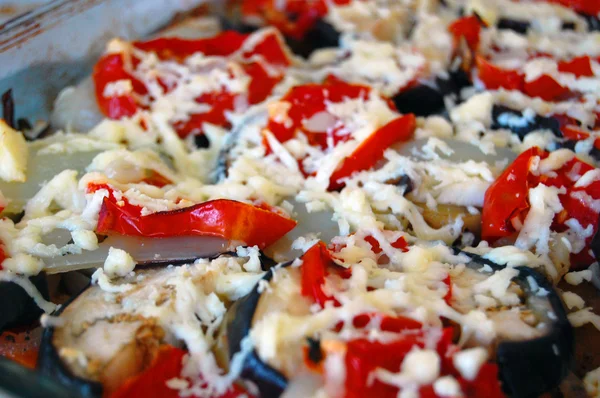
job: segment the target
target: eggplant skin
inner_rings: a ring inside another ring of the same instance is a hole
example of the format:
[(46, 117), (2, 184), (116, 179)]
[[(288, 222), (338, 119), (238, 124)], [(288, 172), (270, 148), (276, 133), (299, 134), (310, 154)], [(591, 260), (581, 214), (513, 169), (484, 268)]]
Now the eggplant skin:
[[(523, 266), (514, 267), (520, 272), (515, 280), (525, 292), (526, 296), (531, 297), (536, 295), (538, 291), (532, 292), (528, 278), (532, 278), (540, 288), (549, 292), (545, 297), (548, 301), (555, 316), (551, 321), (548, 333), (538, 338), (524, 341), (504, 341), (497, 344), (496, 357), (499, 368), (499, 377), (502, 383), (502, 388), (509, 396), (519, 398), (537, 397), (558, 387), (563, 379), (569, 374), (571, 366), (574, 360), (575, 346), (573, 329), (567, 317), (566, 311), (560, 298), (549, 281), (540, 273), (531, 268)], [(488, 265), (495, 271), (505, 268), (478, 255), (453, 248), (454, 254), (464, 254), (471, 258), (472, 262), (481, 265)]]
[(507, 18), (500, 18), (496, 25), (498, 29), (512, 30), (513, 31), (522, 34), (526, 34), (530, 26), (530, 24), (528, 21), (511, 19)]
[[(252, 320), (261, 296), (257, 284), (250, 293), (235, 303), (228, 313), (231, 315), (226, 320), (226, 327), (227, 339), (229, 350), (228, 354), (231, 361), (235, 353), (240, 352), (242, 340), (249, 335), (252, 324)], [(288, 382), (284, 375), (264, 362), (258, 356), (254, 349), (245, 359), (241, 376), (254, 382), (258, 388), (262, 397), (279, 397), (283, 392), (287, 386)], [(271, 280), (274, 271), (270, 270), (263, 278), (267, 282)], [(284, 267), (291, 265), (292, 261), (281, 265)]]
[(428, 116), (445, 112), (444, 96), (454, 96), (459, 99), (459, 94), (462, 89), (471, 85), (470, 79), (467, 73), (460, 69), (453, 71), (449, 71), (449, 78), (443, 78), (437, 77), (432, 84), (420, 84), (398, 93), (392, 99), (398, 111), (402, 113), (413, 113), (417, 116)]
[(523, 117), (522, 112), (502, 105), (494, 105), (492, 109), (492, 123), (491, 128), (492, 130), (503, 129), (509, 129), (522, 140), (523, 140), (525, 136), (533, 131), (543, 129), (549, 130), (558, 138), (562, 138), (563, 135), (560, 129), (560, 124), (558, 120), (552, 117), (547, 117), (536, 115), (532, 121), (523, 126), (516, 126), (503, 123), (500, 120), (500, 116), (504, 114), (509, 114), (518, 117)]
[(584, 14), (578, 14), (586, 21), (588, 28), (589, 31), (600, 31), (600, 19), (596, 16)]
[(299, 40), (286, 36), (286, 43), (295, 54), (307, 59), (316, 50), (331, 47), (337, 47), (339, 44), (340, 36), (340, 32), (336, 30), (334, 26), (320, 18), (315, 23), (311, 29), (306, 32), (302, 40)]
[[(570, 372), (570, 368), (574, 360), (574, 333), (561, 300), (546, 278), (531, 268), (525, 267), (515, 267), (519, 272), (519, 280), (524, 281), (530, 277), (534, 279), (538, 286), (550, 292), (547, 298), (556, 317), (548, 334), (530, 341), (516, 342), (502, 342), (497, 348), (497, 360), (500, 367), (500, 376), (505, 390), (511, 397), (536, 397), (557, 387)], [(529, 294), (536, 294), (529, 291), (529, 282), (524, 282), (520, 285)]]
[[(88, 380), (82, 378), (74, 375), (63, 362), (53, 343), (54, 337), (54, 327), (47, 327), (43, 333), (38, 358), (38, 369), (40, 373), (58, 382), (72, 391), (76, 391), (78, 396), (82, 398), (98, 398), (102, 397), (102, 387), (101, 383)], [(51, 315), (55, 316), (59, 316), (65, 308), (80, 296), (87, 288), (74, 296), (58, 310)]]
[[(18, 285), (12, 282), (0, 282), (0, 332), (10, 328), (27, 325), (37, 321), (43, 312), (25, 290)], [(36, 276), (31, 277), (30, 280), (36, 287), (45, 299), (49, 298), (47, 282), (45, 274), (41, 273)]]
[[(590, 245), (596, 261), (600, 261), (600, 229), (598, 230), (597, 230), (592, 240)], [(600, 221), (600, 215), (599, 217), (599, 223)]]

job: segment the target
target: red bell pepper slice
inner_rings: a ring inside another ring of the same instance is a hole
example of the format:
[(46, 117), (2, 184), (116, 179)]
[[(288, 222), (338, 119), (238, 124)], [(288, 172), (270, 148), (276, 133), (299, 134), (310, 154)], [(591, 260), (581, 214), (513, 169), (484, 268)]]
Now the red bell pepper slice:
[(423, 326), (421, 323), (413, 319), (401, 316), (391, 316), (372, 313), (362, 314), (353, 318), (353, 326), (356, 328), (363, 328), (374, 318), (380, 316), (380, 330), (385, 332), (400, 333), (407, 330), (420, 330)]
[[(264, 20), (266, 24), (274, 26), (284, 34), (297, 40), (302, 40), (307, 32), (312, 28), (317, 21), (328, 13), (328, 2), (324, 0), (287, 0), (282, 7), (273, 0), (248, 0), (242, 2), (241, 11), (243, 16), (250, 17), (258, 17)], [(352, 0), (334, 0), (330, 2), (336, 5), (344, 5), (349, 4)]]
[(329, 190), (334, 190), (342, 188), (344, 184), (341, 180), (350, 176), (356, 172), (367, 170), (374, 166), (377, 162), (383, 158), (384, 151), (395, 143), (408, 141), (412, 136), (416, 127), (416, 118), (414, 114), (408, 114), (399, 117), (391, 121), (365, 139), (353, 153), (343, 161), (342, 165), (331, 175), (330, 180)]
[(523, 88), (524, 93), (531, 97), (538, 97), (546, 101), (553, 101), (558, 100), (566, 95), (569, 91), (569, 89), (561, 85), (553, 78), (547, 75), (543, 75), (538, 78), (530, 82), (525, 81)]
[(333, 300), (335, 305), (340, 305), (334, 298), (324, 293), (322, 287), (325, 282), (325, 278), (330, 272), (334, 272), (346, 279), (351, 276), (351, 270), (339, 266), (334, 262), (330, 252), (324, 243), (320, 241), (305, 252), (302, 257), (301, 274), (301, 294), (306, 297), (310, 298), (316, 303), (323, 307), (327, 301)]
[(476, 63), (478, 70), (478, 76), (487, 89), (495, 90), (501, 88), (509, 90), (514, 90), (523, 91), (524, 86), (524, 78), (522, 74), (516, 71), (507, 69), (500, 68), (478, 54), (476, 57)]
[(594, 76), (590, 56), (584, 56), (576, 57), (568, 61), (562, 60), (558, 62), (558, 71), (565, 73), (571, 73), (578, 77), (589, 77)]
[[(348, 342), (345, 358), (346, 370), (345, 398), (373, 397), (384, 398), (395, 398), (398, 394), (398, 388), (384, 383), (376, 379), (371, 379), (372, 372), (377, 369), (385, 369), (392, 372), (398, 372), (406, 356), (413, 348), (424, 348), (424, 338), (422, 332), (409, 331), (400, 335), (397, 339), (385, 343), (363, 339), (356, 339)], [(437, 351), (441, 361), (440, 375), (450, 375), (455, 377), (459, 383), (464, 397), (469, 398), (489, 397), (494, 398), (504, 397), (498, 379), (498, 367), (494, 364), (488, 363), (483, 365), (474, 381), (464, 380), (452, 364), (452, 355), (459, 351), (451, 342), (453, 331), (451, 327), (443, 330), (442, 337), (437, 345)], [(419, 392), (420, 397), (437, 397), (432, 385), (420, 387)]]
[(95, 85), (95, 95), (101, 112), (110, 118), (115, 119), (132, 116), (136, 113), (138, 106), (132, 94), (128, 94), (116, 96), (105, 97), (104, 92), (107, 85), (120, 80), (127, 80), (131, 81), (135, 93), (140, 94), (146, 94), (146, 87), (139, 81), (125, 71), (123, 58), (123, 54), (107, 54), (102, 57), (95, 66), (92, 75)]
[(306, 128), (304, 122), (316, 114), (325, 111), (327, 102), (336, 103), (342, 102), (348, 99), (367, 98), (371, 90), (368, 86), (347, 83), (331, 76), (322, 84), (307, 84), (294, 87), (282, 98), (280, 102), (289, 103), (289, 109), (286, 120), (282, 121), (276, 117), (271, 117), (267, 125), (268, 129), (279, 142), (283, 143), (295, 137), (298, 132), (302, 132), (307, 138), (311, 145), (326, 149), (328, 145), (328, 137), (333, 138), (335, 144), (346, 141), (350, 138), (348, 134), (342, 135), (336, 134), (345, 127), (339, 123), (325, 134), (312, 132)]
[[(231, 31), (226, 31), (214, 37), (192, 40), (176, 38), (160, 38), (144, 42), (134, 42), (133, 46), (143, 51), (156, 53), (160, 59), (181, 62), (193, 54), (199, 52), (209, 56), (232, 57), (250, 77), (248, 92), (243, 94), (232, 94), (223, 89), (219, 91), (206, 93), (195, 99), (196, 102), (210, 105), (210, 111), (198, 114), (193, 114), (185, 121), (175, 123), (174, 128), (183, 139), (190, 134), (202, 134), (204, 122), (225, 127), (229, 127), (229, 120), (225, 117), (226, 112), (234, 110), (237, 97), (247, 96), (246, 101), (250, 104), (259, 103), (269, 96), (275, 86), (283, 77), (283, 72), (291, 63), (284, 44), (276, 33), (268, 32), (262, 35), (252, 48), (245, 49), (244, 53), (239, 53), (244, 43), (250, 36)], [(118, 119), (134, 115), (140, 106), (136, 100), (136, 95), (142, 96), (148, 94), (145, 85), (131, 76), (124, 68), (123, 54), (106, 54), (95, 67), (93, 77), (95, 85), (96, 98), (102, 113), (111, 118)], [(105, 97), (104, 92), (107, 85), (119, 80), (130, 80), (133, 86), (133, 93)], [(158, 80), (160, 84), (166, 92), (175, 89)], [(134, 69), (140, 60), (131, 54)], [(254, 56), (260, 56), (260, 62), (253, 59)], [(279, 69), (281, 73), (272, 72)]]
[[(598, 229), (598, 212), (591, 208), (585, 200), (577, 197), (577, 192), (582, 192), (595, 200), (600, 199), (600, 181), (595, 181), (585, 187), (574, 187), (575, 182), (567, 175), (576, 167), (580, 168), (578, 174), (582, 175), (594, 168), (574, 157), (559, 169), (554, 171), (557, 176), (549, 177), (544, 175), (536, 176), (529, 171), (530, 164), (535, 156), (545, 160), (550, 154), (534, 146), (520, 155), (486, 191), (482, 213), (482, 239), (493, 242), (500, 238), (509, 236), (517, 232), (511, 221), (516, 218), (523, 223), (529, 209), (528, 194), (529, 190), (542, 183), (548, 186), (561, 187), (566, 188), (566, 193), (558, 195), (564, 210), (555, 216), (551, 230), (558, 232), (566, 230), (565, 221), (571, 218), (576, 219), (584, 229), (591, 225), (595, 234)], [(588, 254), (591, 237), (586, 240), (586, 247), (579, 253), (571, 255), (571, 268), (578, 268), (589, 265), (594, 259)]]
[(249, 35), (239, 33), (235, 31), (225, 31), (213, 37), (200, 39), (185, 39), (174, 37), (158, 38), (143, 42), (139, 41), (132, 43), (135, 47), (143, 51), (156, 53), (158, 57), (164, 60), (182, 60), (194, 54), (199, 52), (209, 56), (229, 56), (239, 49)]
[(189, 207), (171, 211), (160, 212), (147, 215), (141, 215), (141, 207), (132, 205), (124, 200), (122, 204), (118, 203), (112, 195), (104, 198), (100, 212), (96, 231), (101, 234), (115, 234), (135, 236), (160, 237), (199, 235), (204, 236), (215, 236), (234, 241), (241, 241), (251, 246), (256, 245), (262, 248), (269, 246), (295, 227), (296, 222), (273, 211), (266, 210), (259, 207), (231, 200), (221, 199), (205, 202)]
[(592, 16), (597, 16), (600, 12), (600, 3), (596, 0), (541, 0), (551, 3), (559, 4), (566, 7), (578, 12)]
[[(408, 244), (404, 238), (405, 237), (401, 237), (391, 244), (391, 246), (404, 252), (408, 252)], [(380, 246), (378, 241), (372, 236), (367, 236), (366, 238), (365, 236), (365, 241), (369, 243), (372, 247), (372, 251), (376, 254), (380, 254), (382, 250)]]
[(482, 239), (492, 242), (500, 238), (511, 235), (515, 230), (511, 223), (512, 218), (519, 215), (528, 209), (528, 191), (540, 182), (529, 173), (530, 164), (535, 156), (542, 157), (544, 152), (536, 146), (520, 154), (515, 160), (496, 180), (487, 190), (484, 197), (484, 205), (482, 211)]
[(476, 53), (479, 45), (482, 21), (475, 15), (461, 18), (454, 21), (448, 28), (449, 32), (453, 35), (456, 47), (462, 37), (464, 38), (468, 45), (468, 46), (472, 53)]
[[(156, 357), (146, 370), (128, 380), (114, 392), (110, 396), (110, 398), (145, 398), (150, 397), (175, 398), (179, 398), (179, 390), (169, 388), (166, 384), (168, 380), (175, 378), (180, 378), (182, 367), (182, 360), (187, 351), (171, 346), (165, 345), (160, 347)], [(228, 391), (212, 398), (230, 398), (253, 397), (240, 387), (234, 384)]]

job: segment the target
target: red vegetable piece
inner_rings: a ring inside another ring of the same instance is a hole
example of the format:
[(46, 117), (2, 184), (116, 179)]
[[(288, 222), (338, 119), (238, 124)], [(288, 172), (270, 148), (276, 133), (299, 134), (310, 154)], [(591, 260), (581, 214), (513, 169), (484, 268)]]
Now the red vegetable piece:
[[(538, 156), (542, 159), (548, 157), (549, 153), (534, 147), (521, 154), (488, 189), (485, 195), (482, 216), (482, 238), (491, 242), (503, 237), (513, 234), (516, 230), (511, 222), (516, 218), (522, 222), (529, 210), (528, 191), (541, 183), (550, 186), (566, 188), (566, 193), (558, 195), (564, 209), (554, 217), (552, 231), (561, 232), (568, 228), (565, 222), (570, 218), (576, 219), (583, 228), (587, 228), (591, 225), (593, 230), (592, 237), (598, 229), (598, 213), (590, 204), (590, 200), (600, 200), (600, 181), (595, 181), (584, 187), (575, 187), (575, 182), (570, 176), (573, 172), (582, 175), (594, 168), (575, 157), (566, 163), (551, 176), (543, 175), (537, 176), (528, 171), (532, 157)], [(586, 247), (578, 253), (571, 254), (571, 266), (576, 269), (587, 266), (594, 261), (593, 256), (589, 254), (589, 247), (593, 237), (586, 239)]]
[[(401, 249), (404, 253), (408, 251), (408, 244), (404, 238), (405, 237), (401, 237), (391, 244), (391, 246), (397, 249)], [(369, 243), (372, 247), (372, 251), (376, 254), (378, 254), (382, 251), (378, 241), (372, 236), (367, 236), (366, 238), (365, 236), (365, 241)]]
[(347, 99), (366, 98), (370, 92), (370, 87), (346, 83), (334, 77), (330, 77), (322, 84), (307, 84), (294, 87), (281, 99), (281, 103), (289, 103), (289, 109), (283, 122), (275, 115), (271, 115), (268, 124), (268, 129), (278, 141), (283, 143), (295, 137), (297, 132), (302, 132), (307, 138), (311, 145), (326, 149), (328, 145), (327, 141), (329, 137), (333, 138), (334, 144), (345, 141), (351, 137), (347, 134), (343, 135), (336, 134), (344, 128), (340, 123), (324, 133), (315, 133), (306, 128), (305, 121), (310, 119), (313, 115), (326, 110), (326, 101), (338, 103)]
[(446, 302), (448, 306), (451, 306), (452, 299), (453, 295), (453, 291), (452, 282), (450, 275), (447, 275), (443, 282), (445, 283), (448, 288), (447, 292), (444, 297), (444, 301)]
[(399, 333), (406, 330), (416, 330), (421, 329), (423, 325), (419, 322), (410, 318), (399, 316), (391, 316), (373, 313), (363, 314), (356, 316), (353, 320), (353, 326), (356, 328), (363, 328), (375, 317), (380, 316), (380, 330), (388, 332)]
[[(183, 350), (172, 346), (162, 346), (159, 350), (157, 356), (147, 369), (141, 373), (129, 379), (116, 391), (110, 395), (110, 398), (145, 398), (150, 397), (175, 398), (179, 398), (179, 391), (168, 387), (167, 381), (174, 378), (180, 378), (183, 357), (187, 352)], [(244, 396), (250, 397), (246, 391), (234, 384), (226, 393), (212, 397), (215, 398), (236, 398)]]
[(414, 114), (407, 114), (393, 120), (372, 134), (366, 139), (360, 145), (350, 156), (345, 159), (340, 167), (334, 172), (330, 178), (329, 190), (341, 189), (344, 185), (341, 180), (352, 175), (356, 172), (369, 169), (375, 165), (383, 156), (384, 151), (389, 148), (392, 144), (409, 140), (411, 138), (416, 127), (416, 119)]
[(402, 335), (398, 339), (388, 343), (382, 343), (365, 339), (358, 339), (350, 341), (347, 345), (347, 349), (345, 358), (346, 372), (346, 398), (360, 398), (364, 397), (393, 398), (397, 396), (398, 389), (393, 386), (385, 384), (378, 380), (368, 383), (370, 374), (377, 368), (380, 368), (395, 372), (399, 371), (402, 362), (404, 358), (413, 347), (423, 347), (423, 343), (417, 340), (417, 335)]
[(235, 100), (236, 96), (224, 91), (219, 92), (206, 93), (195, 99), (199, 103), (210, 104), (211, 108), (208, 112), (190, 115), (189, 119), (184, 122), (179, 122), (175, 123), (174, 127), (180, 137), (184, 138), (191, 134), (201, 134), (202, 132), (204, 123), (210, 123), (219, 126), (227, 126), (229, 122), (225, 115), (225, 111), (232, 111), (235, 107)]
[(234, 31), (225, 31), (213, 37), (200, 39), (184, 39), (175, 37), (159, 38), (142, 42), (134, 42), (133, 45), (137, 48), (143, 51), (156, 53), (158, 57), (164, 60), (176, 59), (180, 61), (198, 52), (208, 56), (228, 56), (232, 54), (240, 48), (248, 36)]
[(575, 57), (569, 61), (558, 61), (558, 71), (565, 73), (571, 73), (578, 77), (590, 77), (594, 76), (594, 74), (591, 63), (590, 57), (586, 55), (586, 56)]
[(471, 15), (471, 16), (460, 18), (454, 21), (448, 28), (448, 29), (453, 36), (455, 41), (455, 46), (459, 42), (460, 38), (465, 38), (470, 50), (474, 53), (477, 51), (479, 45), (481, 28), (481, 20), (475, 15)]
[(251, 246), (256, 245), (263, 248), (273, 243), (295, 227), (296, 222), (273, 211), (265, 210), (255, 206), (231, 200), (220, 199), (202, 203), (186, 208), (170, 211), (160, 212), (142, 216), (141, 209), (126, 202), (121, 206), (112, 198), (105, 198), (99, 216), (97, 232), (101, 234), (117, 234), (135, 236), (158, 237), (199, 235), (215, 236), (234, 241), (241, 241)]
[(515, 231), (510, 221), (513, 217), (518, 216), (529, 208), (528, 199), (528, 189), (537, 186), (539, 180), (530, 178), (529, 167), (533, 157), (538, 156), (542, 157), (546, 153), (537, 147), (533, 147), (519, 155), (517, 158), (487, 190), (484, 199), (484, 204), (482, 212), (482, 239), (492, 242), (502, 237), (510, 236)]
[(538, 97), (546, 101), (554, 101), (559, 99), (569, 92), (568, 88), (562, 86), (553, 78), (547, 75), (543, 75), (533, 81), (524, 83), (524, 93), (531, 97)]
[(517, 71), (500, 68), (484, 58), (478, 55), (476, 58), (476, 62), (478, 70), (478, 74), (479, 78), (483, 83), (487, 89), (491, 89), (493, 90), (501, 88), (509, 90), (516, 90), (523, 91), (524, 85), (524, 79), (522, 74)]
[(325, 282), (325, 278), (327, 275), (327, 268), (334, 263), (326, 246), (323, 242), (319, 242), (305, 252), (302, 257), (301, 276), (301, 292), (303, 296), (312, 298), (314, 302), (323, 307), (327, 301), (333, 299), (322, 291), (322, 286)]
[(115, 96), (105, 96), (104, 93), (107, 85), (120, 80), (127, 80), (131, 81), (135, 92), (139, 94), (145, 94), (146, 90), (145, 86), (125, 71), (122, 54), (107, 54), (101, 58), (95, 66), (92, 75), (95, 85), (95, 93), (98, 105), (102, 113), (108, 117), (114, 119), (119, 119), (123, 117), (129, 117), (136, 113), (138, 107), (132, 95), (128, 94)]
[(551, 3), (559, 4), (578, 12), (592, 16), (597, 16), (600, 12), (600, 3), (596, 0), (544, 0)]

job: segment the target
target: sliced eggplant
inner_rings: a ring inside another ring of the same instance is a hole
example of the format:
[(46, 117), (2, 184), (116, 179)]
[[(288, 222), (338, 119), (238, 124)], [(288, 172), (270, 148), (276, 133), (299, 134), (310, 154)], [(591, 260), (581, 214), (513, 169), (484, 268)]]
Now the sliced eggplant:
[[(28, 325), (38, 320), (43, 312), (38, 306), (30, 295), (20, 286), (12, 282), (0, 282), (0, 332), (10, 328)], [(30, 277), (30, 280), (46, 300), (49, 298), (48, 287), (46, 275), (42, 273), (36, 276)]]
[(312, 53), (316, 50), (324, 48), (337, 47), (339, 44), (340, 36), (340, 32), (336, 30), (334, 26), (322, 19), (318, 19), (315, 23), (305, 34), (301, 41), (290, 37), (286, 37), (286, 42), (290, 49), (296, 54), (304, 58), (308, 59)]
[(549, 130), (558, 138), (562, 138), (563, 135), (560, 129), (560, 124), (558, 120), (554, 118), (537, 115), (526, 115), (524, 112), (501, 105), (494, 105), (492, 109), (492, 123), (491, 127), (493, 130), (498, 129), (508, 129), (518, 136), (522, 141), (525, 136), (533, 131), (544, 129)]
[[(225, 356), (228, 361), (231, 361), (236, 353), (241, 351), (242, 341), (248, 336), (252, 327), (253, 319), (261, 297), (261, 293), (260, 284), (257, 284), (249, 294), (235, 303), (229, 310), (222, 324), (223, 338), (221, 339), (223, 344), (221, 348), (224, 352), (221, 356)], [(288, 382), (285, 376), (281, 372), (267, 364), (259, 358), (257, 352), (254, 350), (245, 357), (241, 376), (254, 382), (258, 388), (262, 397), (277, 397), (281, 395), (285, 389)], [(264, 275), (262, 280), (266, 282), (272, 281), (273, 273), (272, 269)], [(281, 264), (281, 267), (286, 267), (292, 264), (292, 262)]]
[(402, 113), (413, 113), (418, 116), (426, 116), (443, 113), (446, 109), (445, 108), (444, 96), (453, 96), (460, 100), (459, 96), (462, 89), (471, 85), (471, 81), (467, 73), (460, 69), (449, 72), (448, 77), (436, 77), (433, 82), (425, 83), (421, 83), (411, 88), (404, 90), (392, 97), (392, 99), (397, 109)]
[(530, 26), (530, 22), (525, 20), (519, 20), (501, 17), (497, 22), (496, 25), (498, 29), (512, 30), (513, 31), (520, 34), (526, 34)]
[[(559, 386), (561, 382), (569, 373), (574, 357), (574, 336), (572, 327), (567, 317), (565, 309), (560, 298), (549, 281), (537, 271), (528, 267), (520, 266), (514, 268), (520, 272), (514, 280), (524, 291), (528, 307), (546, 324), (547, 333), (540, 337), (525, 341), (503, 341), (498, 345), (496, 353), (497, 359), (500, 369), (500, 376), (506, 393), (514, 397), (536, 397)], [(471, 266), (486, 265), (495, 271), (505, 268), (476, 254), (455, 250), (471, 258)]]
[(419, 84), (417, 86), (404, 90), (392, 97), (392, 99), (397, 109), (402, 113), (413, 113), (418, 116), (426, 116), (442, 112), (444, 109), (444, 96), (440, 89), (435, 85)]
[[(196, 274), (194, 266), (183, 269), (176, 267), (150, 267), (136, 271), (135, 275), (113, 283), (113, 293), (108, 293), (97, 285), (91, 285), (72, 299), (53, 315), (52, 323), (43, 333), (38, 362), (38, 367), (43, 374), (78, 392), (81, 397), (98, 397), (116, 390), (126, 380), (142, 371), (150, 363), (162, 344), (182, 345), (161, 322), (166, 314), (177, 313), (176, 300), (178, 290), (170, 282), (174, 276), (181, 277), (180, 271), (201, 290), (207, 292), (220, 292), (228, 298), (226, 290), (233, 287), (234, 282), (219, 273)], [(262, 273), (243, 273), (252, 286)], [(223, 253), (207, 259), (212, 260), (222, 256), (235, 257), (235, 253)], [(261, 258), (261, 268), (268, 268), (273, 263)], [(167, 325), (172, 321), (169, 315)]]
[(600, 18), (597, 16), (585, 14), (578, 14), (586, 21), (589, 32), (590, 31), (600, 31)]
[[(527, 267), (515, 267), (520, 272), (513, 281), (524, 296), (524, 305), (536, 316), (540, 332), (533, 338), (522, 340), (504, 337), (496, 345), (496, 359), (500, 369), (499, 377), (506, 393), (514, 397), (534, 397), (557, 388), (568, 373), (574, 354), (573, 332), (560, 299), (549, 282), (539, 272)], [(222, 326), (226, 337), (225, 348), (227, 357), (231, 360), (235, 354), (241, 350), (242, 342), (249, 335), (254, 319), (257, 315), (262, 291), (260, 283), (253, 290), (230, 309)], [(246, 357), (243, 368), (242, 377), (249, 379), (256, 384), (262, 396), (278, 397), (288, 386), (287, 379), (283, 373), (260, 359), (254, 351)], [(487, 264), (494, 272), (506, 268), (477, 255), (455, 249), (456, 254), (464, 254), (472, 260), (466, 265), (474, 271), (479, 270)], [(271, 281), (273, 275), (272, 271), (263, 276), (264, 281)], [(281, 266), (286, 267), (292, 263), (286, 263)]]
[(0, 357), (0, 396), (5, 397), (33, 398), (44, 397), (76, 398), (81, 396), (78, 392), (68, 388), (53, 379), (26, 368), (10, 360)]

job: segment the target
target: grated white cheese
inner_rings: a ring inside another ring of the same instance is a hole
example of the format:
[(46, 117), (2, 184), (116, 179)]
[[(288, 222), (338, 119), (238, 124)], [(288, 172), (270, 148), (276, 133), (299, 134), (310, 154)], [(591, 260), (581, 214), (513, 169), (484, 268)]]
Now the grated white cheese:
[(134, 259), (125, 251), (121, 249), (110, 247), (108, 254), (103, 266), (104, 272), (108, 277), (126, 276), (134, 270), (136, 264)]
[(463, 377), (468, 380), (474, 380), (477, 376), (481, 367), (488, 359), (488, 354), (487, 350), (481, 347), (477, 347), (473, 348), (469, 348), (455, 354), (453, 358), (453, 364)]

